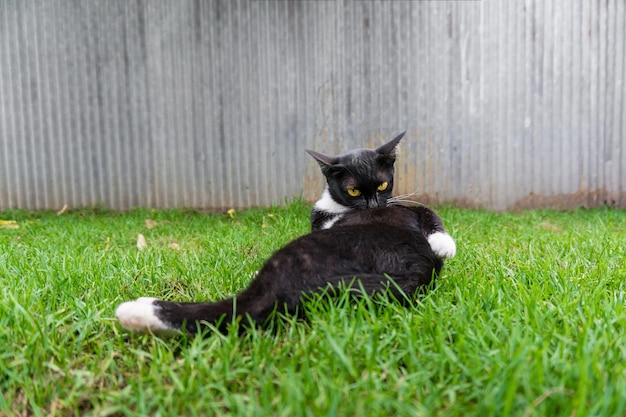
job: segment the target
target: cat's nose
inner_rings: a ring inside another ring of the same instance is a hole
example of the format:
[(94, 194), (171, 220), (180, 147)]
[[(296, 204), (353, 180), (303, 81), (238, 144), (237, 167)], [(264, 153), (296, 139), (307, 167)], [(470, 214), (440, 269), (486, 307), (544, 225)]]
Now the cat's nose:
[(375, 196), (374, 198), (368, 199), (366, 201), (366, 207), (369, 208), (378, 207), (379, 205), (378, 199)]

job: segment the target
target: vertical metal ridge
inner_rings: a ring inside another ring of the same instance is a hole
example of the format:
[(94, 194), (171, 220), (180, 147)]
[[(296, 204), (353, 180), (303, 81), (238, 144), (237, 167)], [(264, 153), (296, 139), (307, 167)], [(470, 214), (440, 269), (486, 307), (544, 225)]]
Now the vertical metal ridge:
[[(616, 94), (619, 100), (615, 106), (616, 118), (618, 125), (615, 132), (619, 150), (619, 155), (617, 165), (619, 184), (618, 193), (626, 193), (626, 145), (624, 141), (626, 137), (626, 103), (625, 94)], [(626, 88), (626, 40), (624, 36), (620, 36), (617, 41), (618, 45), (616, 48), (617, 54), (617, 61), (620, 65), (619, 78), (616, 84), (616, 91), (624, 91)], [(619, 23), (616, 23), (616, 31), (626, 26), (626, 5), (622, 2), (616, 2), (622, 8), (616, 14)], [(621, 206), (626, 205), (626, 196), (621, 195), (619, 202)], [(619, 34), (624, 32), (615, 32)]]
[(14, 125), (14, 117), (15, 112), (11, 111), (13, 99), (12, 78), (12, 74), (10, 62), (10, 45), (12, 38), (9, 36), (10, 32), (9, 22), (13, 19), (10, 19), (10, 10), (7, 4), (3, 3), (6, 12), (0, 16), (2, 24), (2, 36), (0, 36), (0, 42), (3, 46), (0, 50), (0, 57), (4, 65), (0, 66), (0, 74), (2, 74), (0, 81), (0, 97), (3, 100), (1, 109), (2, 119), (0, 126), (2, 130), (2, 137), (0, 138), (4, 143), (3, 172), (4, 182), (3, 192), (0, 192), (0, 196), (6, 208), (18, 207), (19, 192), (16, 183), (19, 179), (14, 167), (14, 162), (17, 156), (15, 146), (16, 137)]
[(24, 140), (22, 122), (24, 115), (21, 105), (21, 83), (18, 75), (20, 64), (20, 57), (18, 52), (19, 38), (19, 23), (18, 21), (21, 16), (19, 10), (15, 10), (14, 18), (8, 24), (10, 32), (14, 37), (7, 37), (10, 57), (8, 61), (11, 66), (9, 84), (12, 89), (10, 109), (13, 113), (13, 124), (14, 134), (20, 141), (15, 141), (15, 184), (18, 191), (18, 197), (16, 202), (18, 205), (28, 207), (33, 205), (28, 198), (28, 193), (24, 192), (26, 185), (26, 172), (24, 171), (28, 165), (28, 161), (25, 156), (24, 145)]

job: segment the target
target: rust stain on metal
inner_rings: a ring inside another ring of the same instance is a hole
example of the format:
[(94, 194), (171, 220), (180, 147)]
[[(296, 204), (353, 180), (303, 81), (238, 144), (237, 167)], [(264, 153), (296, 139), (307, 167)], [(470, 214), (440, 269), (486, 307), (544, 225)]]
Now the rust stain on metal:
[[(583, 190), (575, 193), (554, 195), (552, 196), (531, 194), (521, 199), (499, 211), (519, 211), (537, 209), (572, 210), (578, 208), (594, 208), (607, 206), (622, 209), (626, 209), (626, 193), (612, 193), (600, 188), (600, 190), (591, 191)], [(473, 209), (489, 209), (488, 205), (470, 197), (456, 198), (451, 199), (443, 197), (437, 193), (433, 194), (424, 193), (414, 195), (410, 199), (421, 204), (432, 206), (447, 204), (459, 207)]]
[(626, 208), (626, 192), (610, 192), (604, 189), (592, 190), (594, 191), (582, 190), (572, 194), (544, 195), (538, 195), (532, 194), (518, 200), (506, 208), (511, 211), (547, 208), (559, 210), (568, 210), (581, 207), (586, 208), (590, 208), (606, 206), (620, 208)]

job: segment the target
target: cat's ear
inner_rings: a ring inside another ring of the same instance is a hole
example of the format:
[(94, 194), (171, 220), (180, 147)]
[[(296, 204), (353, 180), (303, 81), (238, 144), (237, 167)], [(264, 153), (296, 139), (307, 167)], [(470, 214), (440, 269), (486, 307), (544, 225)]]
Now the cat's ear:
[(400, 141), (404, 136), (406, 132), (403, 132), (397, 136), (389, 142), (381, 146), (375, 150), (379, 155), (378, 160), (382, 163), (390, 165), (394, 164), (396, 157), (396, 147)]
[(326, 155), (310, 150), (305, 151), (310, 155), (317, 161), (321, 168), (323, 173), (327, 173), (330, 170), (335, 167), (339, 159), (336, 157)]
[(388, 155), (394, 153), (395, 153), (395, 149), (398, 144), (400, 141), (404, 136), (406, 132), (406, 131), (400, 134), (393, 139), (389, 142), (381, 146), (375, 150), (378, 154), (383, 155)]

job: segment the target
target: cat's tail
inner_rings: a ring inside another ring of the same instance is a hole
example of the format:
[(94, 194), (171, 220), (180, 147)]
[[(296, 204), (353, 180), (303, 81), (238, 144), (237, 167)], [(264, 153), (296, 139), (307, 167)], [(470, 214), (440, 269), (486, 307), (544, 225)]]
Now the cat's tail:
[(145, 333), (165, 334), (185, 331), (191, 333), (197, 333), (204, 327), (212, 327), (223, 333), (234, 318), (240, 316), (246, 319), (248, 324), (260, 324), (264, 322), (274, 309), (276, 304), (273, 300), (260, 298), (252, 301), (245, 291), (236, 297), (214, 302), (190, 302), (186, 303), (165, 301), (154, 298), (143, 297), (136, 300), (122, 303), (117, 308), (115, 314), (123, 327), (134, 332)]
[(163, 334), (179, 332), (185, 327), (192, 332), (197, 332), (197, 322), (200, 321), (217, 325), (219, 319), (228, 320), (229, 313), (233, 311), (233, 300), (225, 300), (220, 303), (184, 303), (163, 301), (155, 298), (142, 297), (134, 301), (130, 301), (120, 304), (116, 310), (115, 315), (125, 329), (141, 333), (148, 333)]

